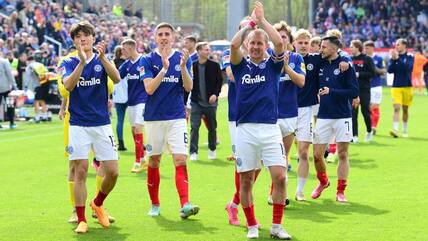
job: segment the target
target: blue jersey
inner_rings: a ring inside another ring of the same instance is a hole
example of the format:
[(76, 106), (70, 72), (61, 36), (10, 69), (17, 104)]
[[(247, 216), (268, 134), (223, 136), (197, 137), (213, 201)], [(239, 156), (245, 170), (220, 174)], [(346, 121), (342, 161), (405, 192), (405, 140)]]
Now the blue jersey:
[[(290, 76), (284, 72), (281, 75), (279, 85), (279, 93), (278, 116), (280, 118), (290, 118), (298, 116), (298, 90), (299, 90), (298, 86), (294, 84), (291, 80)], [(302, 56), (293, 52), (289, 52), (289, 65), (296, 73), (301, 74), (305, 74), (305, 65)]]
[(273, 124), (277, 123), (278, 115), (278, 99), (279, 81), (284, 62), (282, 61), (276, 62), (270, 57), (257, 64), (253, 63), (245, 58), (242, 58), (241, 62), (237, 65), (231, 65), (231, 66), (235, 80), (236, 90), (236, 100), (237, 114), (236, 118), (237, 124), (242, 123), (266, 123)]
[[(183, 101), (183, 81), (181, 75), (180, 61), (182, 54), (174, 49), (169, 58), (170, 65), (163, 79), (157, 89), (152, 95), (148, 95), (145, 108), (144, 119), (150, 121), (171, 120), (185, 118), (184, 102)], [(163, 66), (161, 57), (157, 50), (146, 55), (140, 59), (140, 78), (143, 82), (147, 78), (155, 78), (163, 67)], [(192, 63), (190, 57), (185, 65), (190, 74), (190, 70)]]
[[(81, 76), (74, 89), (70, 92), (68, 109), (70, 113), (70, 125), (81, 126), (100, 126), (110, 124), (110, 120), (108, 110), (108, 76), (97, 54), (94, 54), (92, 58), (87, 61), (82, 72)], [(60, 68), (62, 72), (62, 79), (70, 76), (80, 62), (79, 58), (75, 56), (64, 60), (61, 65)]]
[(352, 99), (358, 97), (359, 92), (359, 88), (354, 68), (349, 68), (346, 72), (341, 72), (339, 68), (340, 58), (330, 61), (324, 61), (319, 71), (319, 76), (320, 88), (327, 87), (329, 88), (329, 94), (320, 96), (320, 105), (318, 115), (318, 119), (338, 119), (351, 117), (351, 103)]
[[(374, 64), (376, 68), (380, 69), (384, 68), (383, 62), (383, 58), (381, 56), (375, 55), (374, 55), (372, 59), (373, 59)], [(371, 81), (371, 87), (375, 87), (382, 86), (382, 80), (380, 76), (381, 75), (376, 74), (374, 78)]]
[(318, 99), (317, 97), (319, 89), (319, 84), (318, 75), (320, 67), (323, 62), (323, 60), (320, 54), (308, 54), (303, 57), (305, 63), (306, 71), (305, 80), (305, 84), (298, 92), (298, 107), (306, 107), (318, 104)]
[[(234, 81), (233, 83), (229, 78), (228, 83), (228, 117), (229, 121), (236, 121), (236, 89)], [(226, 68), (231, 66), (230, 61), (230, 49), (228, 49), (223, 52), (222, 57), (222, 65), (221, 67), (224, 72)]]
[(391, 59), (389, 62), (388, 69), (388, 73), (393, 73), (394, 75), (393, 82), (393, 86), (391, 87), (411, 87), (412, 85), (411, 76), (413, 68), (414, 60), (414, 55), (406, 52), (407, 53), (398, 56), (400, 57), (396, 60)]
[(195, 52), (189, 56), (189, 60), (190, 59), (192, 63), (197, 62), (199, 58), (198, 59), (198, 55), (197, 52)]
[(140, 81), (140, 60), (142, 57), (141, 55), (134, 63), (130, 60), (125, 61), (119, 68), (120, 77), (126, 81), (128, 85), (127, 89), (128, 95), (128, 106), (134, 106), (141, 103), (145, 103), (147, 99), (147, 94), (145, 90), (144, 83)]

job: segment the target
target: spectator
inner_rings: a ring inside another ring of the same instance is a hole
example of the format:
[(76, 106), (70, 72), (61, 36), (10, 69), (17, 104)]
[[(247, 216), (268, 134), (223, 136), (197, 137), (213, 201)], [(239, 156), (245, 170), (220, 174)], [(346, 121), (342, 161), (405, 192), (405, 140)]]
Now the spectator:
[[(9, 61), (0, 56), (0, 105), (5, 102), (3, 102), (3, 99), (7, 100), (9, 92), (16, 86), (15, 79), (13, 78), (12, 71)], [(6, 102), (7, 109), (7, 114), (10, 124), (10, 129), (14, 129), (16, 126), (14, 123), (14, 113), (15, 115), (14, 105), (10, 103)], [(2, 128), (1, 124), (0, 128)]]
[(213, 61), (209, 60), (210, 48), (207, 42), (201, 42), (196, 48), (199, 57), (198, 61), (193, 63), (193, 88), (191, 92), (191, 135), (190, 160), (194, 161), (198, 160), (198, 151), (199, 129), (201, 122), (202, 115), (206, 115), (208, 126), (208, 143), (209, 149), (208, 158), (212, 160), (216, 158), (216, 142), (217, 138), (216, 129), (217, 128), (216, 113), (218, 103), (218, 99), (223, 81), (221, 70), (219, 64)]

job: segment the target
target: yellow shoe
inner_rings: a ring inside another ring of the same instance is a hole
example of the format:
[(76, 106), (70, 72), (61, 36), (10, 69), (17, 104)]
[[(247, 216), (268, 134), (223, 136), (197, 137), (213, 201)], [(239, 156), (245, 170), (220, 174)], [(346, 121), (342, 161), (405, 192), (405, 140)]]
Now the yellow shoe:
[[(117, 220), (106, 211), (108, 210), (104, 210), (106, 215), (107, 215), (109, 220), (110, 224), (115, 222)], [(93, 218), (97, 218), (98, 217), (95, 211), (93, 209), (92, 214), (92, 216)]]
[(99, 222), (103, 227), (109, 227), (110, 223), (108, 217), (104, 211), (103, 206), (99, 207), (95, 205), (94, 200), (92, 200), (90, 204), (90, 205), (92, 209), (96, 214)]
[(83, 222), (80, 222), (75, 230), (75, 233), (80, 234), (87, 233), (88, 231), (88, 227), (87, 223), (82, 221)]
[(138, 173), (142, 172), (143, 168), (140, 163), (134, 163), (134, 165), (131, 171), (133, 173)]
[(71, 217), (69, 218), (67, 222), (70, 223), (77, 223), (78, 220), (76, 212), (73, 210)]

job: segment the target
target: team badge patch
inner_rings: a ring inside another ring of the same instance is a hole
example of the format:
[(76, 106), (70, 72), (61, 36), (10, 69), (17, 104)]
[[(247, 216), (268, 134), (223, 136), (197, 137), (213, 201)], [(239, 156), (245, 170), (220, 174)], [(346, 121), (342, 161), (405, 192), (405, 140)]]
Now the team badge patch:
[(176, 71), (181, 71), (181, 69), (180, 65), (175, 65), (175, 67), (174, 67)]
[(309, 70), (309, 71), (313, 70), (314, 67), (313, 64), (308, 64), (307, 66), (307, 70)]
[(339, 75), (340, 71), (339, 69), (335, 69), (334, 71), (334, 75)]
[(295, 68), (295, 64), (293, 63), (289, 63), (289, 67), (293, 69)]
[(72, 146), (67, 146), (66, 148), (66, 152), (70, 154), (71, 154), (75, 151), (74, 150)]
[[(140, 76), (145, 74), (145, 70), (144, 66), (142, 66), (138, 69)], [(155, 65), (154, 67), (156, 67)]]
[(94, 71), (96, 72), (100, 72), (102, 69), (101, 65), (97, 64), (99, 65), (95, 65), (94, 67)]
[(243, 165), (242, 164), (242, 159), (238, 157), (236, 161), (236, 165), (239, 166)]
[(65, 67), (64, 66), (60, 66), (56, 68), (56, 73), (61, 76), (65, 73)]
[(265, 62), (263, 62), (259, 64), (259, 67), (260, 69), (264, 69), (266, 66)]

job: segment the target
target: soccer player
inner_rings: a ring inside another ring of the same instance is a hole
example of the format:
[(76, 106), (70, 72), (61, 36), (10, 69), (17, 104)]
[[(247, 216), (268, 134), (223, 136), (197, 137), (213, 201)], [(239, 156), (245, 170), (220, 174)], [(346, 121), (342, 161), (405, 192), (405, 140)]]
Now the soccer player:
[(382, 57), (374, 54), (374, 45), (373, 41), (368, 41), (364, 42), (364, 51), (368, 56), (372, 58), (375, 66), (375, 77), (372, 79), (371, 84), (370, 95), (371, 93), (370, 100), (371, 115), (373, 135), (375, 135), (377, 126), (379, 122), (380, 116), (380, 105), (382, 98), (382, 81), (381, 76), (386, 74), (386, 69), (384, 66)]
[(191, 35), (184, 37), (184, 45), (183, 47), (188, 50), (190, 55), (189, 57), (192, 63), (198, 61), (198, 54), (196, 50), (196, 45), (197, 41), (195, 36)]
[(188, 179), (186, 163), (188, 148), (188, 136), (183, 101), (183, 86), (185, 91), (190, 92), (193, 86), (193, 82), (190, 76), (190, 72), (191, 62), (189, 58), (189, 52), (184, 49), (182, 53), (172, 49), (175, 30), (171, 24), (163, 22), (157, 25), (155, 32), (155, 40), (157, 47), (154, 51), (140, 59), (140, 79), (144, 81), (145, 88), (148, 95), (144, 116), (146, 124), (147, 143), (146, 147), (149, 158), (149, 163), (147, 175), (147, 181), (148, 189), (152, 205), (148, 213), (151, 217), (160, 215), (160, 204), (158, 195), (160, 180), (159, 167), (161, 156), (168, 147), (175, 165), (175, 181), (181, 204), (180, 215), (183, 219), (198, 213), (200, 207), (190, 204), (188, 194)]
[[(234, 36), (231, 43), (231, 67), (234, 75), (236, 87), (237, 123), (236, 135), (238, 136), (236, 147), (237, 169), (240, 174), (240, 197), (248, 228), (247, 238), (258, 238), (259, 234), (258, 225), (255, 218), (252, 192), (255, 170), (261, 166), (261, 159), (265, 166), (269, 168), (274, 186), (272, 195), (273, 203), (273, 220), (270, 232), (271, 238), (290, 239), (291, 237), (281, 226), (282, 218), (284, 210), (286, 169), (285, 164), (285, 156), (280, 128), (277, 124), (278, 113), (279, 78), (284, 65), (284, 48), (280, 35), (264, 17), (263, 5), (257, 1), (254, 8), (251, 22)], [(274, 45), (273, 55), (265, 59), (264, 55), (268, 47), (269, 37)], [(246, 38), (249, 31), (247, 48), (249, 52), (248, 60), (243, 54), (240, 48)], [(256, 24), (261, 28), (251, 31)]]
[[(320, 105), (316, 127), (314, 133), (314, 160), (317, 176), (320, 182), (311, 195), (313, 199), (318, 198), (323, 190), (330, 185), (326, 171), (326, 166), (324, 160), (324, 153), (327, 145), (334, 136), (337, 145), (339, 161), (337, 170), (338, 182), (336, 200), (340, 202), (347, 202), (344, 193), (347, 183), (347, 179), (349, 171), (348, 147), (352, 137), (351, 100), (355, 98), (354, 102), (358, 102), (358, 83), (356, 79), (354, 67), (342, 72), (340, 71), (339, 64), (340, 60), (338, 52), (341, 45), (340, 40), (334, 36), (327, 36), (322, 39), (321, 48), (322, 57), (326, 60), (321, 66), (319, 73), (319, 77), (320, 87), (319, 91), (320, 99)], [(352, 103), (355, 105), (359, 103)]]
[(144, 112), (147, 95), (144, 85), (140, 80), (140, 60), (142, 55), (137, 52), (135, 39), (126, 39), (121, 43), (122, 47), (122, 53), (127, 60), (119, 67), (119, 71), (121, 78), (127, 81), (128, 85), (128, 115), (134, 140), (135, 148), (135, 161), (131, 172), (136, 173), (142, 172), (143, 168), (147, 168), (147, 165), (144, 160), (144, 156), (143, 133), (142, 129), (144, 125)]
[(88, 229), (85, 216), (86, 188), (86, 180), (88, 164), (87, 159), (92, 146), (96, 157), (105, 173), (100, 190), (95, 198), (90, 203), (91, 208), (96, 212), (99, 223), (104, 227), (108, 227), (110, 222), (103, 208), (103, 203), (105, 199), (115, 186), (118, 175), (118, 155), (115, 146), (115, 141), (110, 122), (107, 103), (108, 101), (107, 78), (110, 77), (114, 83), (118, 83), (121, 77), (114, 65), (109, 62), (105, 54), (107, 44), (101, 43), (95, 47), (99, 54), (94, 54), (92, 48), (95, 41), (95, 28), (86, 20), (73, 25), (70, 31), (70, 35), (78, 52), (78, 56), (64, 60), (61, 66), (63, 69), (62, 78), (65, 88), (70, 92), (69, 103), (70, 119), (69, 144), (67, 151), (75, 173), (74, 193), (78, 223), (75, 233), (86, 233)]
[(407, 131), (408, 115), (409, 117), (408, 108), (412, 105), (413, 93), (411, 78), (411, 74), (413, 69), (414, 57), (411, 53), (407, 53), (407, 49), (408, 43), (406, 39), (401, 38), (396, 40), (395, 48), (390, 50), (390, 59), (387, 70), (389, 74), (390, 73), (394, 74), (393, 84), (391, 89), (391, 93), (393, 105), (394, 112), (393, 117), (393, 128), (390, 132), (390, 135), (397, 139), (400, 119), (400, 107), (403, 111), (402, 120), (402, 137), (408, 137)]
[(311, 38), (310, 41), (309, 53), (318, 53), (320, 52), (321, 42), (321, 38), (319, 36), (315, 36)]
[[(375, 68), (373, 60), (368, 56), (363, 53), (363, 43), (359, 40), (352, 40), (351, 43), (350, 48), (352, 55), (352, 59), (356, 74), (357, 79), (359, 84), (359, 95), (361, 106), (361, 111), (363, 115), (367, 131), (366, 135), (365, 142), (370, 142), (373, 137), (371, 116), (370, 115), (370, 90), (371, 86), (370, 84), (371, 80), (375, 75)], [(353, 143), (358, 143), (358, 105), (352, 109)]]
[[(289, 166), (289, 153), (294, 140), (295, 130), (297, 129), (298, 105), (298, 90), (304, 86), (305, 80), (305, 65), (302, 57), (299, 53), (291, 52), (293, 48), (292, 44), (293, 40), (291, 29), (286, 22), (282, 21), (273, 26), (279, 33), (282, 39), (285, 53), (286, 52), (284, 60), (284, 67), (280, 77), (279, 88), (280, 93), (278, 103), (278, 123), (280, 127), (286, 156), (286, 166)], [(267, 202), (272, 204), (272, 199), (270, 195)], [(271, 192), (272, 192), (272, 185)]]

